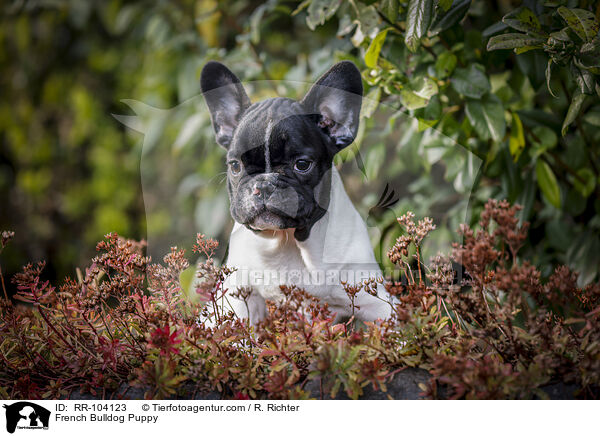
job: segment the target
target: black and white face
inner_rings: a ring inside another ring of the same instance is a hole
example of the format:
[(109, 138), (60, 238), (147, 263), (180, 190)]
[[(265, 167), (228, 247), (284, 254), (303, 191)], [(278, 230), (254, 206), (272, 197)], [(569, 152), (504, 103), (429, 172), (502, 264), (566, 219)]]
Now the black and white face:
[(318, 126), (310, 116), (304, 114), (299, 103), (288, 99), (276, 98), (254, 104), (247, 111), (236, 130), (227, 153), (228, 177), (228, 188), (231, 205), (231, 214), (236, 221), (255, 231), (279, 229), (309, 229), (325, 212), (327, 207), (331, 164), (335, 152), (330, 139)]
[(227, 175), (231, 215), (236, 221), (254, 231), (294, 229), (295, 238), (301, 241), (307, 239), (313, 226), (325, 213), (329, 204), (331, 168), (334, 155), (352, 142), (356, 134), (361, 103), (362, 89), (360, 74), (351, 62), (338, 63), (323, 75), (300, 102), (285, 98), (274, 98), (251, 104), (238, 78), (220, 63), (210, 62), (203, 68), (201, 84), (210, 112), (218, 143), (227, 149)]

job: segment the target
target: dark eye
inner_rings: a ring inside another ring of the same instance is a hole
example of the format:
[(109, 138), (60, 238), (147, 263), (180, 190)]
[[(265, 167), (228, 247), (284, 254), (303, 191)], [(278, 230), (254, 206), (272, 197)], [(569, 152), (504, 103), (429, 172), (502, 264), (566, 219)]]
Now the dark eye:
[(294, 170), (301, 173), (306, 173), (312, 168), (313, 162), (305, 159), (300, 159), (296, 161), (294, 166)]
[(233, 160), (228, 162), (230, 169), (232, 174), (236, 175), (240, 173), (241, 169), (241, 164), (240, 162), (236, 160)]

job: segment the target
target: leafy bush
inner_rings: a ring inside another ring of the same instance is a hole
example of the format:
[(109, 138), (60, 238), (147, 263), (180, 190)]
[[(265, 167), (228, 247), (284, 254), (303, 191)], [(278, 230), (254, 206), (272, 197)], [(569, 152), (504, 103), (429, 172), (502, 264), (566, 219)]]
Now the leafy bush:
[[(309, 1), (303, 2), (299, 9), (306, 8), (306, 25), (313, 29), (331, 19), (338, 22), (337, 36), (347, 38), (357, 50), (356, 60), (364, 64), (363, 78), (370, 86), (369, 94), (415, 119), (417, 123), (397, 127), (411, 129), (410, 138), (425, 161), (431, 163), (442, 162), (447, 168), (446, 177), (457, 184), (466, 179), (465, 172), (452, 170), (453, 152), (438, 154), (441, 139), (420, 132), (432, 127), (479, 157), (483, 163), (480, 175), (474, 179), (472, 189), (475, 210), (480, 211), (486, 198), (503, 198), (523, 204), (519, 219), (532, 221), (532, 236), (525, 248), (540, 267), (545, 277), (551, 274), (550, 263), (566, 263), (580, 273), (580, 285), (588, 283), (597, 276), (600, 245), (597, 216), (600, 211), (599, 168), (600, 70), (598, 64), (600, 45), (598, 9), (592, 1), (525, 1), (516, 9), (507, 4), (461, 0), (387, 0), (363, 2)], [(514, 54), (505, 49), (514, 48)]]
[[(77, 279), (67, 279), (58, 288), (39, 278), (44, 264), (28, 265), (13, 279), (19, 289), (16, 298), (28, 304), (14, 304), (2, 298), (0, 322), (0, 395), (4, 398), (58, 398), (79, 390), (96, 394), (129, 385), (143, 389), (147, 398), (166, 398), (186, 390), (217, 391), (225, 398), (309, 398), (305, 383), (316, 379), (332, 398), (342, 389), (351, 398), (359, 398), (366, 386), (385, 391), (390, 378), (405, 367), (423, 367), (435, 375), (429, 386), (422, 387), (430, 397), (437, 397), (440, 387), (447, 386), (454, 398), (518, 398), (545, 397), (541, 387), (556, 380), (578, 385), (581, 397), (592, 396), (600, 381), (600, 284), (576, 287), (576, 274), (560, 266), (546, 283), (541, 283), (539, 270), (516, 256), (527, 235), (527, 224), (519, 227), (516, 207), (490, 199), (482, 213), (478, 231), (462, 225), (464, 243), (455, 245), (451, 258), (463, 265), (468, 277), (457, 284), (449, 258), (438, 256), (427, 266), (412, 267), (425, 237), (435, 228), (429, 218), (415, 223), (412, 213), (397, 219), (405, 231), (388, 253), (402, 272), (402, 281), (388, 284), (393, 310), (392, 318), (357, 329), (352, 322), (334, 325), (328, 307), (298, 288), (281, 287), (282, 300), (268, 303), (268, 316), (255, 329), (226, 309), (223, 298), (228, 292), (247, 299), (248, 289), (223, 289), (222, 284), (231, 270), (215, 264), (213, 256), (218, 243), (199, 234), (194, 250), (207, 258), (198, 270), (198, 291), (204, 303), (191, 303), (182, 294), (178, 277), (189, 266), (182, 250), (172, 249), (159, 266), (143, 256), (143, 245), (111, 234), (97, 245), (99, 254)], [(374, 292), (370, 281), (355, 287), (345, 285), (350, 303), (355, 292)], [(12, 235), (3, 232), (2, 248)], [(213, 328), (204, 323), (212, 315)], [(417, 251), (409, 255), (409, 246)]]
[[(302, 2), (185, 0), (173, 3), (106, 1), (78, 5), (68, 0), (2, 6), (0, 76), (6, 95), (0, 107), (0, 195), (8, 201), (0, 211), (0, 227), (14, 229), (21, 237), (9, 247), (4, 269), (14, 273), (28, 259), (47, 259), (47, 274), (57, 278), (71, 274), (74, 265), (82, 267), (93, 254), (93, 243), (111, 230), (134, 239), (144, 238), (146, 230), (170, 236), (183, 227), (181, 214), (174, 218), (170, 210), (144, 211), (139, 183), (140, 138), (138, 132), (127, 132), (110, 114), (133, 114), (120, 100), (128, 98), (162, 109), (176, 107), (199, 93), (198, 80), (201, 68), (210, 58), (225, 62), (244, 82), (263, 79), (311, 82), (335, 60), (351, 59), (362, 69), (369, 100), (395, 110), (384, 129), (369, 117), (362, 118), (362, 133), (350, 157), (361, 151), (368, 181), (373, 183), (365, 196), (364, 179), (347, 184), (350, 196), (365, 216), (388, 182), (401, 198), (393, 212), (372, 217), (384, 237), (379, 253), (399, 236), (395, 218), (410, 209), (421, 216), (434, 216), (440, 231), (433, 236), (438, 246), (446, 245), (469, 207), (473, 211), (465, 220), (473, 226), (488, 197), (523, 204), (519, 219), (531, 221), (530, 237), (522, 249), (548, 279), (554, 264), (565, 264), (578, 273), (581, 287), (597, 278), (600, 251), (598, 157), (600, 107), (596, 89), (597, 9), (591, 0), (540, 2), (526, 0), (517, 11), (512, 2), (474, 2), (463, 0), (306, 1)], [(156, 127), (153, 140), (170, 144), (155, 158), (162, 163), (177, 158), (188, 178), (177, 180), (172, 192), (187, 192), (185, 211), (193, 224), (211, 226), (200, 231), (223, 241), (230, 225), (225, 219), (207, 219), (204, 210), (223, 218), (228, 212), (222, 185), (212, 182), (223, 169), (222, 151), (214, 144), (210, 122), (203, 105), (190, 105), (166, 123), (158, 110), (143, 121)], [(473, 173), (475, 154), (482, 162), (480, 174)], [(514, 46), (519, 54), (500, 48)]]

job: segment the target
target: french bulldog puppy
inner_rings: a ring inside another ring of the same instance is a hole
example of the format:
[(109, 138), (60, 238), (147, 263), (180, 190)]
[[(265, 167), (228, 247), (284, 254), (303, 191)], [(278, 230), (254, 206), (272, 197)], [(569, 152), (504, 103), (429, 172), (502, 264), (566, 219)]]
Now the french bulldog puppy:
[[(346, 193), (340, 176), (333, 164), (334, 155), (353, 142), (358, 128), (363, 88), (360, 73), (353, 63), (344, 61), (335, 65), (318, 80), (301, 101), (285, 98), (271, 98), (252, 104), (238, 78), (219, 62), (208, 62), (201, 73), (201, 89), (210, 112), (217, 142), (227, 150), (227, 181), (231, 214), (235, 222), (230, 239), (227, 265), (238, 269), (224, 282), (227, 302), (237, 315), (255, 324), (266, 316), (265, 300), (276, 300), (282, 297), (279, 285), (296, 285), (329, 304), (338, 321), (353, 316), (364, 321), (388, 318), (392, 310), (387, 301), (389, 297), (381, 283), (377, 287), (378, 299), (363, 290), (356, 295), (354, 311), (341, 282), (352, 284), (360, 283), (369, 278), (381, 278), (382, 274), (374, 256), (365, 224)], [(230, 296), (240, 286), (251, 290), (250, 297), (244, 302)]]

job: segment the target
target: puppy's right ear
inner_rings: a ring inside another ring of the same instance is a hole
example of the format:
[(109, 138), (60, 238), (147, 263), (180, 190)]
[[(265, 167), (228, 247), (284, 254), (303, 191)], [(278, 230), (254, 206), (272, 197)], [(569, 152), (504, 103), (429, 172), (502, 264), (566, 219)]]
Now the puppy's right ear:
[(201, 74), (201, 88), (210, 112), (217, 143), (226, 148), (228, 147), (232, 139), (233, 133), (242, 115), (251, 103), (238, 77), (222, 64), (214, 61), (210, 61), (204, 67)]
[(301, 102), (308, 114), (314, 114), (319, 115), (319, 126), (333, 139), (338, 151), (351, 144), (356, 136), (358, 130), (363, 90), (361, 75), (357, 67), (351, 61), (342, 61), (330, 68), (311, 88)]

